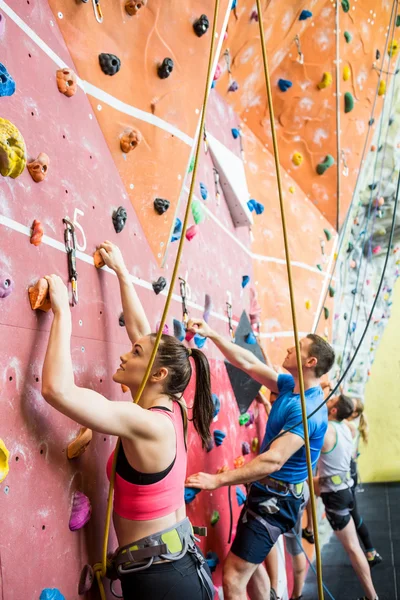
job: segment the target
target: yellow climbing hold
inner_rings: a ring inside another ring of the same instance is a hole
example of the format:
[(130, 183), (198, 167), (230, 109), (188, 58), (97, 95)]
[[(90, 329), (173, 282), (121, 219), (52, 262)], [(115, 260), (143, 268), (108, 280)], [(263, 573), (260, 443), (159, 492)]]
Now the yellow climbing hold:
[(378, 94), (379, 96), (383, 96), (386, 92), (386, 81), (382, 79), (381, 78), (378, 89)]
[(311, 302), (310, 300), (306, 300), (305, 305), (305, 306), (308, 311), (311, 307)]
[(389, 299), (389, 295), (387, 292), (384, 296), (384, 300), (387, 301)]
[(332, 76), (330, 72), (324, 72), (322, 79), (320, 83), (318, 83), (318, 87), (319, 89), (323, 89), (329, 87), (332, 83)]
[(351, 75), (351, 71), (349, 65), (345, 65), (343, 69), (343, 79), (344, 81), (348, 81), (350, 79)]
[(8, 120), (0, 118), (0, 172), (4, 177), (8, 176), (12, 178), (18, 177), (24, 169), (26, 164), (26, 149), (24, 140), (18, 129)]
[(296, 193), (295, 192), (295, 188), (294, 186), (290, 186), (289, 188), (289, 192), (292, 194)]
[(0, 483), (5, 479), (9, 471), (9, 463), (8, 465), (9, 452), (4, 443), (2, 439), (0, 439)]
[(392, 40), (390, 44), (389, 43), (388, 53), (389, 57), (394, 57), (397, 53), (399, 49), (399, 44), (397, 40)]
[(295, 152), (292, 157), (292, 161), (294, 165), (299, 166), (302, 164), (303, 160), (303, 156), (301, 153), (297, 152)]

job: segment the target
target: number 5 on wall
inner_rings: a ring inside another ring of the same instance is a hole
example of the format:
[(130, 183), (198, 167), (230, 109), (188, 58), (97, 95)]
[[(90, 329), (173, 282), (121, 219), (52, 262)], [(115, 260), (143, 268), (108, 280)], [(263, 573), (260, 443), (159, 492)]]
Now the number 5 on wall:
[(83, 217), (84, 216), (84, 212), (77, 208), (75, 208), (73, 219), (73, 221), (75, 228), (79, 230), (82, 236), (82, 244), (80, 244), (78, 238), (76, 244), (77, 245), (77, 249), (83, 252), (85, 252), (87, 246), (86, 237), (82, 226), (78, 222), (78, 215), (79, 215)]

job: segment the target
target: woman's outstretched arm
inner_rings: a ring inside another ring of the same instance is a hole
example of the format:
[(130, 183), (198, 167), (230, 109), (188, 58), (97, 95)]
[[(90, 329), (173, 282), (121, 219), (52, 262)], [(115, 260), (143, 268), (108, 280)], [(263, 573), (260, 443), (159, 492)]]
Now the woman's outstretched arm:
[(116, 245), (106, 240), (100, 247), (100, 252), (106, 265), (116, 273), (119, 282), (123, 311), (127, 333), (132, 344), (134, 344), (138, 339), (151, 333), (151, 328), (145, 312), (132, 282), (127, 268), (124, 262), (120, 249)]

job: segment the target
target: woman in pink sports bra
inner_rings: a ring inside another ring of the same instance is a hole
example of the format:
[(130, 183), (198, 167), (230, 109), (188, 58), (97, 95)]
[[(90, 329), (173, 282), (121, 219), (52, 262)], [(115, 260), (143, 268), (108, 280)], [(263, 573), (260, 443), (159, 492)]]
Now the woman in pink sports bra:
[[(201, 350), (187, 348), (172, 336), (163, 335), (152, 372), (139, 403), (127, 402), (111, 402), (95, 391), (75, 386), (70, 347), (72, 327), (67, 288), (58, 275), (47, 276), (54, 316), (43, 368), (42, 393), (47, 402), (62, 413), (83, 425), (99, 432), (121, 437), (121, 446), (118, 455), (115, 481), (113, 522), (120, 546), (115, 555), (114, 567), (121, 581), (124, 600), (213, 600), (213, 589), (208, 567), (194, 541), (192, 529), (186, 516), (184, 493), (187, 460), (186, 443), (186, 407), (181, 397), (192, 377), (191, 357), (196, 367), (196, 385), (192, 420), (205, 448), (210, 439), (210, 426), (213, 415), (209, 364)], [(118, 247), (107, 241), (99, 249), (106, 264), (116, 273), (119, 282), (126, 328), (133, 348), (121, 357), (121, 363), (113, 378), (115, 382), (128, 386), (134, 398), (145, 372), (155, 339)], [(107, 464), (108, 477), (112, 467), (113, 453)]]

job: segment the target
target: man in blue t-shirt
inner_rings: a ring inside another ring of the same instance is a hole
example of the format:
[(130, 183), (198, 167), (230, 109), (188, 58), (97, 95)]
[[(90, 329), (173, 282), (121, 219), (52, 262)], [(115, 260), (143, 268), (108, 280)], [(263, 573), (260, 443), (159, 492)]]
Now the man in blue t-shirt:
[[(225, 600), (245, 600), (247, 587), (252, 600), (269, 599), (270, 587), (265, 569), (258, 569), (282, 533), (292, 530), (303, 500), (303, 485), (308, 476), (304, 444), (304, 438), (297, 363), (295, 347), (289, 348), (282, 366), (291, 374), (280, 375), (249, 352), (216, 333), (202, 319), (189, 321), (188, 330), (210, 338), (230, 362), (278, 395), (270, 413), (259, 456), (238, 469), (216, 474), (198, 473), (188, 477), (186, 485), (211, 491), (225, 485), (251, 484), (247, 500), (239, 519), (236, 536), (224, 565), (223, 583)], [(300, 340), (300, 347), (307, 411), (308, 415), (323, 402), (323, 394), (319, 379), (334, 365), (334, 352), (330, 345), (318, 335), (310, 334)], [(327, 410), (325, 405), (308, 420), (312, 465), (314, 469), (319, 457), (328, 423)], [(272, 441), (281, 432), (287, 432), (276, 440)], [(257, 569), (257, 577), (251, 578)]]

